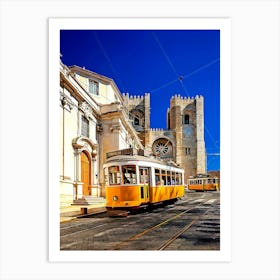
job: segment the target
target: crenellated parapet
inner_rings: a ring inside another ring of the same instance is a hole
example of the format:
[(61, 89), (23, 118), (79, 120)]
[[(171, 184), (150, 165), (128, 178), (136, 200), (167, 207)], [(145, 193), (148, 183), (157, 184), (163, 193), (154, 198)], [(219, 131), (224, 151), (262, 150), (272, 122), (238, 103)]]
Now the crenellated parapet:
[(170, 103), (170, 107), (179, 106), (187, 106), (189, 104), (193, 103), (195, 101), (199, 101), (204, 99), (205, 98), (201, 95), (198, 95), (190, 97), (182, 96), (179, 94), (175, 94), (175, 95), (171, 97)]
[(151, 128), (150, 131), (158, 131), (163, 132), (165, 130), (161, 128)]
[(124, 102), (130, 105), (131, 106), (137, 106), (143, 104), (147, 98), (147, 97), (149, 98), (150, 97), (150, 93), (146, 93), (143, 95), (131, 95), (128, 93), (123, 93), (122, 95)]
[(172, 99), (183, 100), (196, 99), (200, 99), (204, 97), (201, 95), (197, 95), (194, 97), (195, 96), (190, 97), (182, 96), (179, 94), (175, 94), (175, 95), (170, 98)]

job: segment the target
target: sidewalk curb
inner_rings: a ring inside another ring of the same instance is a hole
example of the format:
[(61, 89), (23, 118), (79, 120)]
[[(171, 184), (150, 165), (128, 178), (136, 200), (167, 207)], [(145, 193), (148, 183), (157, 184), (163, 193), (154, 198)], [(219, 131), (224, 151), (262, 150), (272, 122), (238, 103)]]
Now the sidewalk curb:
[[(84, 218), (82, 217), (92, 216), (97, 214), (106, 213), (107, 211), (105, 207), (102, 207), (98, 208), (94, 208), (88, 209), (91, 210), (91, 209), (94, 210), (85, 214), (78, 214), (71, 216), (71, 215), (69, 216), (65, 215), (65, 212), (64, 215), (60, 215), (60, 223), (63, 223), (68, 222), (74, 220), (78, 218)], [(80, 211), (79, 213), (81, 213)]]

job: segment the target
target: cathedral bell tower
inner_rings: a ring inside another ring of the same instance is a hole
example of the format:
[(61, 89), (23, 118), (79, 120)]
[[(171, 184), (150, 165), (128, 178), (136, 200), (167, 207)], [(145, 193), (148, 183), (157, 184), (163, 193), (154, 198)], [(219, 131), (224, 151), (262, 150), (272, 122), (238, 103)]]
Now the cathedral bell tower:
[(202, 96), (197, 96), (194, 98), (181, 97), (179, 94), (172, 97), (170, 104), (170, 108), (167, 116), (169, 128), (170, 130), (174, 131), (175, 137), (175, 162), (185, 169), (185, 180), (190, 176), (202, 173), (206, 174), (206, 158), (204, 136), (204, 101)]

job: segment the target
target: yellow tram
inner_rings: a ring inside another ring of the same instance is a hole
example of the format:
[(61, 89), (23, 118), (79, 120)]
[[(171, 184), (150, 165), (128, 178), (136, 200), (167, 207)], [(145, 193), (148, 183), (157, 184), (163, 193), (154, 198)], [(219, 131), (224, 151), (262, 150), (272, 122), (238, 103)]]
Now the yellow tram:
[(188, 178), (188, 190), (203, 191), (218, 191), (220, 188), (219, 181), (220, 180), (216, 177), (213, 178), (208, 175), (199, 174), (199, 175), (192, 177), (192, 176)]
[(184, 196), (185, 192), (184, 187), (184, 170), (173, 165), (151, 158), (138, 155), (119, 155), (111, 157), (107, 160), (104, 166), (106, 197), (106, 205), (107, 209), (121, 209), (138, 208), (140, 207), (167, 201), (171, 201)]

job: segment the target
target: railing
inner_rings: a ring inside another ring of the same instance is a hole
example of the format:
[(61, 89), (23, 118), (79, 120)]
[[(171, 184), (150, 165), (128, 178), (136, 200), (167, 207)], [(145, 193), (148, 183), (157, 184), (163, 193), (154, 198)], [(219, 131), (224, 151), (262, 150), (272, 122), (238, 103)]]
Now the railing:
[(106, 159), (108, 159), (114, 156), (123, 155), (139, 155), (143, 156), (145, 155), (145, 151), (142, 149), (136, 150), (138, 149), (131, 148), (127, 148), (129, 149), (124, 149), (110, 152), (106, 153)]

